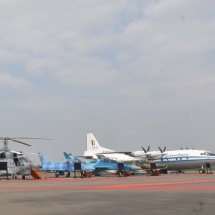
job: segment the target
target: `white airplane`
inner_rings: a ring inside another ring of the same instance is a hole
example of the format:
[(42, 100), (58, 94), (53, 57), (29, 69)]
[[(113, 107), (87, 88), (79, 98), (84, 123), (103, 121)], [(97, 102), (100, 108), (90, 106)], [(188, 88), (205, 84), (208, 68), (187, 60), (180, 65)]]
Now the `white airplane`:
[(128, 155), (127, 155), (124, 153), (118, 153), (110, 149), (105, 148), (100, 146), (98, 142), (92, 133), (88, 133), (87, 136), (87, 149), (84, 153), (83, 157), (87, 158), (91, 159), (89, 158), (97, 159), (102, 157), (105, 158), (112, 160), (125, 162), (129, 162), (136, 161), (137, 159)]
[(168, 170), (176, 170), (191, 169), (195, 169), (200, 168), (199, 171), (200, 173), (204, 173), (206, 168), (208, 171), (208, 167), (211, 171), (211, 166), (215, 166), (215, 154), (209, 151), (192, 149), (165, 151), (166, 147), (162, 150), (159, 146), (160, 153), (159, 151), (155, 151), (149, 152), (149, 146), (147, 152), (142, 146), (143, 150), (144, 151), (136, 151), (131, 153), (130, 156), (138, 157), (143, 156), (141, 157), (147, 156), (147, 158), (146, 162), (149, 163), (154, 163), (158, 165), (159, 166), (165, 166), (167, 171)]
[(129, 163), (134, 163), (143, 167), (144, 168), (148, 168), (149, 164), (147, 167), (143, 164), (147, 161), (147, 159), (151, 160), (152, 158), (161, 157), (166, 154), (165, 150), (166, 146), (162, 152), (161, 148), (160, 151), (149, 151), (150, 147), (146, 150), (142, 147), (143, 151), (123, 152), (117, 152), (113, 150), (102, 147), (100, 145), (93, 134), (94, 133), (88, 133), (87, 136), (87, 149), (84, 153), (83, 157), (87, 158), (88, 159), (95, 159), (102, 158)]
[(160, 151), (149, 151), (150, 146), (146, 151), (143, 147), (143, 151), (123, 152), (116, 152), (110, 149), (105, 148), (101, 147), (96, 139), (92, 133), (88, 133), (87, 136), (87, 151), (84, 152), (84, 157), (97, 159), (102, 156), (109, 159), (114, 160), (125, 162), (139, 161), (143, 161), (147, 164), (154, 163), (158, 166), (165, 166), (166, 170), (176, 170), (195, 169), (199, 169), (199, 173), (203, 173), (211, 167), (215, 165), (215, 154), (208, 152), (210, 151), (192, 149), (194, 150), (187, 149), (183, 150), (179, 150), (165, 151), (166, 147), (162, 151), (159, 146)]
[(174, 170), (195, 169), (199, 169), (200, 174), (201, 173), (205, 173), (205, 169), (206, 169), (208, 173), (208, 169), (210, 169), (210, 173), (212, 173), (211, 170), (211, 166), (215, 166), (215, 154), (208, 151), (202, 150), (190, 149), (186, 149), (184, 150), (180, 150), (166, 151), (167, 154), (161, 157), (157, 158), (153, 158), (152, 161), (156, 164), (162, 164), (166, 166), (168, 171), (169, 170)]
[[(143, 151), (123, 152), (116, 152), (113, 150), (105, 148), (100, 146), (94, 135), (92, 133), (88, 133), (87, 136), (87, 151), (84, 152), (84, 156), (87, 157), (92, 158), (92, 157), (97, 159), (99, 155), (100, 156), (102, 155), (105, 157), (119, 159), (123, 161), (143, 160), (150, 159), (157, 157), (161, 157), (167, 154), (165, 151), (166, 147), (162, 151), (159, 147), (160, 151), (149, 151), (150, 147), (150, 145), (146, 151), (142, 146)], [(136, 158), (138, 159), (133, 159)]]

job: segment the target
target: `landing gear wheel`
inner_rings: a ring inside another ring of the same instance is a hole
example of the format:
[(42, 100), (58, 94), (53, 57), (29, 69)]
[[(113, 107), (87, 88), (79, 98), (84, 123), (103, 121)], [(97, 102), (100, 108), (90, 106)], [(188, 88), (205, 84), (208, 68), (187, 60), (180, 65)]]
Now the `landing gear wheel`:
[(200, 169), (199, 172), (200, 174), (204, 174), (205, 172), (205, 170), (204, 169)]
[(118, 177), (122, 177), (123, 175), (124, 174), (120, 171), (118, 171), (117, 174)]
[(88, 172), (87, 175), (88, 178), (92, 177), (92, 173), (90, 172)]
[(82, 174), (82, 177), (85, 178), (86, 178), (88, 174), (87, 173), (85, 170)]
[(22, 179), (25, 180), (25, 176), (23, 174)]
[(124, 177), (130, 176), (131, 175), (130, 172), (126, 172), (125, 170), (124, 175)]
[(70, 172), (68, 172), (65, 177), (70, 177)]
[(57, 173), (55, 173), (55, 177), (58, 178), (59, 176), (59, 174)]

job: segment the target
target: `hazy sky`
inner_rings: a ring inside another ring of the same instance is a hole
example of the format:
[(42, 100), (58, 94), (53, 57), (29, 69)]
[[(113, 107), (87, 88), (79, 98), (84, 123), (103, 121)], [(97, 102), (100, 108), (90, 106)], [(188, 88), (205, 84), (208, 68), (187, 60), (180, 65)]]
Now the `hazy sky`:
[[(167, 150), (185, 147), (215, 151), (215, 2), (211, 0), (182, 0), (178, 1), (166, 0), (72, 0), (20, 0), (1, 0), (0, 5), (0, 133), (2, 137), (8, 136), (39, 137), (51, 138), (53, 141), (25, 141), (33, 147), (23, 146), (17, 143), (10, 143), (9, 148), (37, 153), (42, 152), (50, 156), (50, 161), (63, 161), (63, 151), (69, 151), (82, 156), (86, 146), (86, 133), (93, 132), (99, 143), (107, 148), (123, 151), (141, 150), (141, 145), (147, 148), (150, 144), (152, 150), (157, 150), (157, 146), (163, 147), (167, 145)], [(38, 158), (30, 156), (33, 161)]]

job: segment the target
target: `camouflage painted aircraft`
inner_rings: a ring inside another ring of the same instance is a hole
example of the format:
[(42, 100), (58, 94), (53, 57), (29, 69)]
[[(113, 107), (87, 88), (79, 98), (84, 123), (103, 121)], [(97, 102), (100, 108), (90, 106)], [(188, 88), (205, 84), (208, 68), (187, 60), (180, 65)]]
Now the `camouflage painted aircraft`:
[[(104, 173), (115, 173), (119, 174), (118, 169), (118, 163), (112, 160), (102, 159), (93, 160), (89, 161), (83, 162), (72, 154), (70, 153), (64, 152), (64, 155), (68, 162), (69, 163), (73, 166), (74, 162), (80, 162), (85, 165), (90, 166), (95, 169), (94, 172), (95, 175), (100, 175)], [(137, 166), (129, 164), (124, 164), (124, 171), (123, 169), (124, 174), (129, 175), (134, 171), (136, 170), (140, 170), (141, 168)]]
[[(68, 177), (70, 176), (70, 172), (73, 172), (74, 170), (74, 165), (71, 165), (68, 161), (64, 162), (52, 162), (48, 161), (46, 157), (41, 153), (38, 153), (40, 160), (42, 164), (43, 165), (39, 166), (40, 171), (45, 172), (54, 172), (56, 177), (58, 177), (60, 173), (63, 174), (66, 172), (68, 172), (66, 176)], [(81, 169), (84, 174), (83, 175), (89, 176), (88, 173), (92, 173), (91, 172), (96, 169), (91, 166), (93, 165), (88, 165), (83, 163), (82, 165), (81, 163)], [(74, 156), (73, 158), (71, 158), (73, 162), (78, 162)]]

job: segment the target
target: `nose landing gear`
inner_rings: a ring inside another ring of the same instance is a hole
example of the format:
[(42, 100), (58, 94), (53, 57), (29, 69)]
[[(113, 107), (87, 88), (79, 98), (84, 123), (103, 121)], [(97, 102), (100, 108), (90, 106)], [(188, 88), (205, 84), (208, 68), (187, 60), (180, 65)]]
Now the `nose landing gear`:
[(199, 171), (199, 173), (204, 174), (205, 173), (210, 174), (214, 174), (212, 172), (210, 163), (205, 163), (205, 170), (203, 166), (202, 167)]

